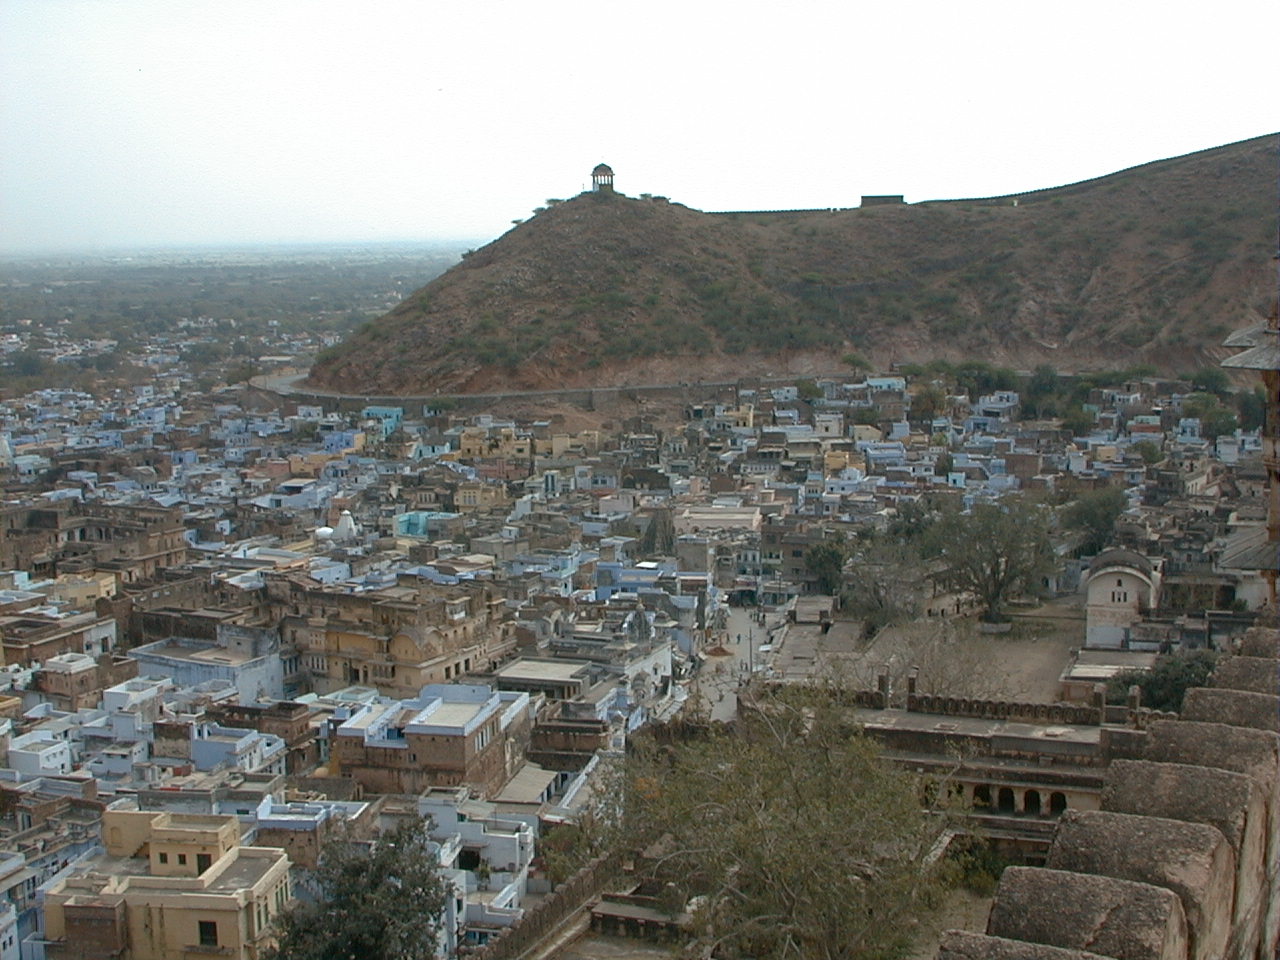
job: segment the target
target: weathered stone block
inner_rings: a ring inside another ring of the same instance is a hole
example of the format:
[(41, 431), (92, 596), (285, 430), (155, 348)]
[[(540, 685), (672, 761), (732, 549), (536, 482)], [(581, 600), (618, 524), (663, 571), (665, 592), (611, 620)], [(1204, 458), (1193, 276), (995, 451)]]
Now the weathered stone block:
[(1276, 659), (1280, 657), (1280, 631), (1273, 628), (1259, 627), (1253, 627), (1248, 630), (1240, 643), (1238, 651), (1241, 656)]
[(1181, 721), (1161, 721), (1150, 725), (1147, 758), (1155, 761), (1210, 766), (1252, 776), (1258, 783), (1268, 807), (1267, 887), (1262, 897), (1266, 906), (1259, 956), (1272, 960), (1280, 937), (1280, 737), (1275, 733), (1217, 722), (1197, 722), (1188, 720), (1184, 717)]
[(1168, 888), (1180, 897), (1188, 927), (1190, 947), (1188, 956), (1200, 960), (1221, 957), (1229, 939), (1234, 908), (1235, 856), (1222, 833), (1216, 827), (1155, 817), (1106, 812), (1067, 812), (1061, 819), (1046, 861), (1047, 868), (1089, 873)]
[(943, 934), (935, 960), (1110, 960), (1094, 953), (977, 934), (964, 931), (949, 931)]
[(1212, 767), (1250, 775), (1258, 779), (1260, 786), (1276, 783), (1280, 772), (1280, 734), (1231, 725), (1221, 722), (1191, 722), (1185, 718), (1181, 720), (1152, 722), (1147, 732), (1147, 747), (1144, 759), (1160, 762), (1178, 763)]
[(1117, 761), (1110, 767), (1102, 798), (1102, 809), (1111, 812), (1163, 818), (1211, 825), (1223, 833), (1235, 853), (1237, 863), (1234, 918), (1238, 924), (1253, 913), (1266, 887), (1268, 813), (1265, 798), (1255, 779), (1246, 775), (1208, 767), (1143, 761)]
[(1185, 720), (1227, 723), (1231, 725), (1275, 732), (1280, 732), (1280, 696), (1226, 689), (1202, 687), (1189, 689), (1185, 696), (1181, 715)]
[(1215, 667), (1211, 680), (1211, 685), (1216, 688), (1231, 689), (1275, 696), (1280, 695), (1280, 660), (1240, 656), (1221, 659)]
[[(1102, 810), (1212, 825), (1222, 832), (1237, 853), (1243, 848), (1250, 828), (1249, 819), (1250, 813), (1262, 818), (1265, 805), (1256, 781), (1247, 775), (1205, 766), (1148, 761), (1118, 760), (1109, 767), (1102, 795)], [(1261, 839), (1262, 831), (1255, 829), (1254, 835)]]
[(1095, 953), (1121, 960), (1185, 960), (1188, 946), (1186, 919), (1178, 896), (1169, 890), (1149, 884), (1042, 868), (1008, 867), (1002, 876), (988, 922), (987, 935)]

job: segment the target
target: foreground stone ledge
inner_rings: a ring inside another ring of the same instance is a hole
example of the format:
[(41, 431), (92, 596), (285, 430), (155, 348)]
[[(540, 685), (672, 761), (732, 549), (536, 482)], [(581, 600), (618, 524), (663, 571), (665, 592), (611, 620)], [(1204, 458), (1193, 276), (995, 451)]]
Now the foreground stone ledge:
[(1090, 812), (1067, 812), (1061, 819), (1045, 865), (1052, 869), (1092, 874), (1168, 888), (1180, 897), (1187, 924), (1190, 944), (1189, 957), (1206, 960), (1222, 956), (1230, 935), (1234, 908), (1235, 856), (1222, 833), (1213, 826), (1161, 818), (1100, 811)]
[(1109, 769), (1107, 782), (1102, 795), (1102, 809), (1109, 812), (1162, 818), (1209, 825), (1217, 828), (1231, 845), (1236, 861), (1234, 921), (1238, 924), (1255, 914), (1267, 893), (1268, 836), (1270, 820), (1264, 794), (1255, 779), (1246, 775), (1209, 767), (1144, 761), (1115, 761)]
[(964, 931), (947, 931), (942, 938), (936, 960), (1114, 960), (1094, 953), (990, 936)]
[(1105, 957), (1082, 950), (1045, 946), (1041, 943), (1029, 943), (1023, 940), (1007, 940), (1003, 937), (989, 937), (982, 933), (971, 933), (967, 931), (948, 931), (942, 934), (942, 941), (938, 947), (936, 960), (1114, 960), (1114, 957)]
[(1274, 659), (1280, 658), (1280, 630), (1268, 627), (1252, 627), (1246, 632), (1239, 645), (1238, 652), (1241, 656)]
[(1202, 687), (1189, 689), (1185, 695), (1181, 716), (1187, 720), (1225, 723), (1230, 725), (1263, 730), (1275, 733), (1280, 732), (1280, 696), (1217, 688)]
[(1211, 825), (1222, 832), (1237, 854), (1244, 848), (1247, 832), (1261, 840), (1265, 804), (1260, 788), (1254, 779), (1243, 774), (1204, 766), (1150, 761), (1115, 760), (1109, 768), (1102, 795), (1102, 810)]
[(1215, 688), (1239, 690), (1273, 696), (1280, 695), (1280, 660), (1243, 656), (1234, 656), (1219, 661), (1211, 677), (1211, 686)]
[(1152, 761), (1205, 766), (1249, 775), (1255, 778), (1263, 788), (1275, 784), (1280, 776), (1280, 737), (1277, 733), (1208, 721), (1190, 721), (1184, 717), (1180, 720), (1163, 720), (1152, 723), (1147, 732), (1148, 739), (1144, 758)]
[(1118, 960), (1185, 960), (1188, 944), (1186, 920), (1179, 897), (1169, 890), (1149, 884), (1043, 868), (1009, 867), (1002, 874), (986, 931), (988, 935), (1098, 954)]

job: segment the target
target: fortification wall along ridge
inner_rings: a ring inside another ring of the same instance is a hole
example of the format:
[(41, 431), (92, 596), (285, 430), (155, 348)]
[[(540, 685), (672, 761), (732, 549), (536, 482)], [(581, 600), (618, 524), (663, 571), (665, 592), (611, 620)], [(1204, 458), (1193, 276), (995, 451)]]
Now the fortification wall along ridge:
[(1125, 752), (1134, 759), (1115, 759), (1108, 769), (1098, 812), (1066, 812), (1060, 821), (1044, 867), (1009, 867), (1001, 879), (984, 936), (951, 931), (942, 939), (937, 960), (1060, 960), (1105, 957), (1115, 960), (1274, 960), (1280, 941), (1280, 661), (1280, 630), (1252, 630), (1237, 656), (1221, 661), (1209, 687), (1191, 691), (1179, 719), (1154, 719)]

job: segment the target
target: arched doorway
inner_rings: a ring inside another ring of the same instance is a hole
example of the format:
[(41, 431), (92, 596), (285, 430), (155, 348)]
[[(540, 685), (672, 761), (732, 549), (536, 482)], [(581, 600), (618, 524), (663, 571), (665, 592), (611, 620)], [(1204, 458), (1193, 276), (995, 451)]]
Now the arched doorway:
[(1007, 787), (1001, 787), (998, 792), (997, 799), (997, 807), (1000, 812), (1009, 813), (1015, 812), (1015, 807), (1014, 794), (1012, 789)]
[(1024, 804), (1023, 809), (1026, 814), (1034, 816), (1039, 816), (1041, 812), (1041, 798), (1039, 792), (1035, 790), (1027, 790), (1024, 795)]
[(1062, 814), (1067, 808), (1067, 799), (1063, 793), (1059, 792), (1054, 792), (1050, 794), (1049, 803), (1049, 808), (1050, 814), (1056, 816)]

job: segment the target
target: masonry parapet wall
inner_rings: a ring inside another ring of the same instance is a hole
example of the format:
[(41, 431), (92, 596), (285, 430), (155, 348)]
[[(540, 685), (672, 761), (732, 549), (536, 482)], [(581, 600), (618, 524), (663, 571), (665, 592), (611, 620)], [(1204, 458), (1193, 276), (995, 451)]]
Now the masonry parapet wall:
[(1278, 632), (1249, 638), (1240, 656), (1221, 661), (1209, 687), (1189, 691), (1178, 719), (1148, 715), (1112, 744), (1118, 748), (1108, 767), (1099, 811), (1067, 811), (1060, 820), (1044, 867), (1007, 868), (999, 884), (985, 935), (948, 932), (937, 953), (938, 960), (999, 960), (1015, 956), (1053, 960), (1096, 956), (1161, 960), (1273, 960), (1280, 940), (1280, 697), (1276, 693)]
[(906, 710), (913, 712), (950, 716), (1009, 721), (1021, 721), (1036, 724), (1059, 724), (1089, 726), (1100, 726), (1103, 721), (1103, 711), (1100, 707), (1075, 704), (1058, 703), (1052, 704), (956, 697), (909, 693), (906, 700)]

